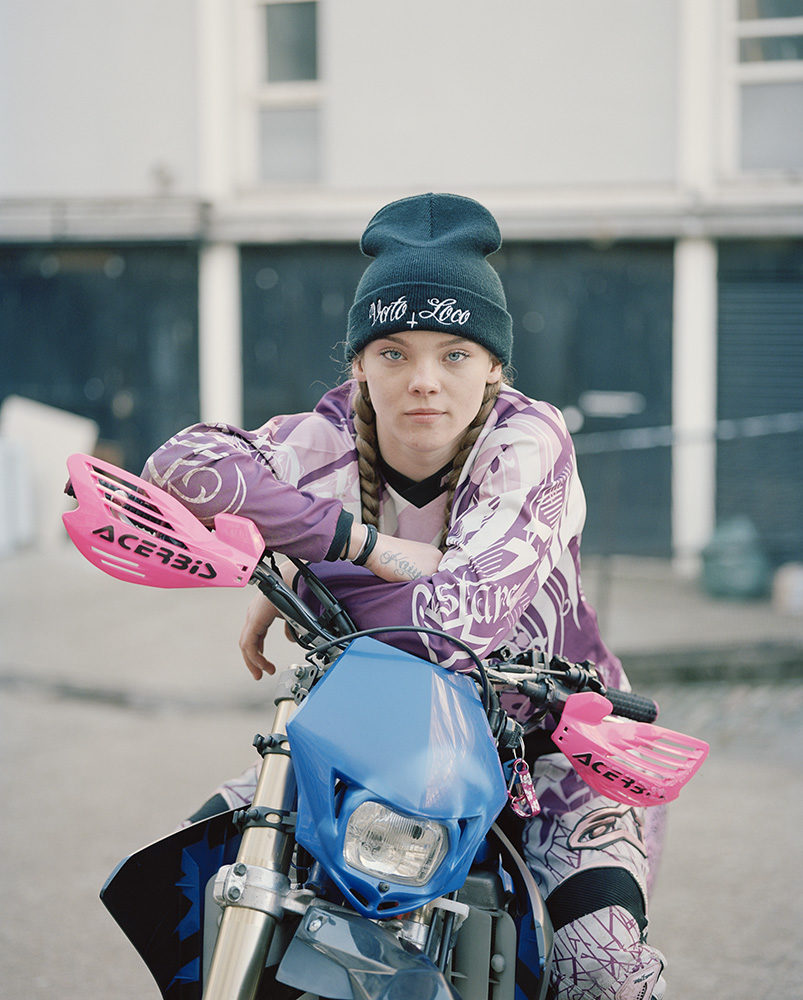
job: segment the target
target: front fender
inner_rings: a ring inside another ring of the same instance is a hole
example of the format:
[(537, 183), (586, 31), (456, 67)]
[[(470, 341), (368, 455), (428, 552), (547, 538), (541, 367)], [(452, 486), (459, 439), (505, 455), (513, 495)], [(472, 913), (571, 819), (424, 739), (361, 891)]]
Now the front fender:
[(350, 910), (320, 901), (309, 907), (278, 968), (275, 979), (289, 986), (316, 995), (324, 995), (335, 1000), (460, 1000), (459, 995), (430, 960), (412, 947), (409, 951), (394, 935), (370, 920)]

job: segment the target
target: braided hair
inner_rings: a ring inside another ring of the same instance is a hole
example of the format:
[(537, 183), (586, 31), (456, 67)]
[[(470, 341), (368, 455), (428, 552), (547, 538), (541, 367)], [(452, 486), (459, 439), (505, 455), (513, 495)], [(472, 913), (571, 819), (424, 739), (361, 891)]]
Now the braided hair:
[(354, 423), (360, 485), (362, 516), (363, 522), (378, 528), (379, 508), (379, 478), (378, 471), (379, 447), (376, 426), (376, 416), (366, 382), (360, 382), (354, 398)]
[[(379, 447), (376, 426), (376, 416), (366, 381), (360, 381), (353, 402), (355, 431), (363, 522), (378, 527), (379, 509)], [(496, 382), (486, 384), (481, 404), (474, 418), (467, 428), (460, 442), (447, 479), (447, 496), (442, 537), (440, 548), (444, 551), (456, 487), (464, 465), (498, 397), (503, 382), (501, 378)]]

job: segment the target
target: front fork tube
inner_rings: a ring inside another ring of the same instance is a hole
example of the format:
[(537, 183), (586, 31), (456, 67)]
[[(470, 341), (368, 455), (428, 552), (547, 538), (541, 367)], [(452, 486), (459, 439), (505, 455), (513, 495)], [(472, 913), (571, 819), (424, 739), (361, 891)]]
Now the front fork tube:
[[(243, 896), (244, 901), (224, 908), (204, 993), (203, 1000), (254, 1000), (276, 925), (281, 916), (279, 904), (266, 906), (274, 913), (248, 906), (248, 896)], [(294, 838), (285, 830), (262, 826), (250, 826), (244, 830), (234, 870), (246, 865), (248, 872), (261, 870), (264, 876), (262, 899), (273, 896), (269, 888), (265, 897), (264, 886), (285, 884), (292, 857)], [(295, 799), (295, 778), (290, 757), (282, 753), (270, 753), (265, 755), (252, 806), (291, 810)], [(286, 736), (286, 725), (297, 706), (291, 698), (278, 700), (272, 732), (276, 736)]]

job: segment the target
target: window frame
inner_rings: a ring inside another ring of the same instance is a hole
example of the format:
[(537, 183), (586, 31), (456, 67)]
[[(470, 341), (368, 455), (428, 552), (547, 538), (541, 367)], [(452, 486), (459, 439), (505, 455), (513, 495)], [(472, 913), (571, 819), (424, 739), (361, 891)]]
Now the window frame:
[[(321, 0), (239, 0), (235, 38), (235, 62), (238, 78), (238, 148), (237, 155), (239, 181), (241, 186), (249, 190), (283, 187), (297, 188), (306, 184), (317, 184), (321, 181), (294, 181), (265, 179), (262, 175), (260, 140), (260, 113), (263, 109), (280, 110), (321, 110), (323, 102), (322, 96), (320, 28), (321, 24)], [(270, 82), (267, 77), (266, 8), (277, 3), (299, 3), (314, 2), (316, 6), (317, 29), (316, 80)], [(318, 163), (317, 175), (321, 178), (322, 166)]]
[(739, 14), (739, 0), (721, 0), (721, 18), (723, 43), (720, 54), (722, 89), (722, 111), (720, 133), (720, 161), (726, 179), (745, 181), (782, 181), (787, 183), (803, 176), (803, 163), (799, 168), (777, 167), (743, 167), (741, 154), (742, 138), (741, 105), (741, 89), (744, 84), (756, 83), (803, 82), (803, 60), (772, 60), (761, 62), (740, 62), (740, 43), (743, 39), (797, 35), (803, 34), (803, 16), (783, 18), (754, 18), (742, 20)]

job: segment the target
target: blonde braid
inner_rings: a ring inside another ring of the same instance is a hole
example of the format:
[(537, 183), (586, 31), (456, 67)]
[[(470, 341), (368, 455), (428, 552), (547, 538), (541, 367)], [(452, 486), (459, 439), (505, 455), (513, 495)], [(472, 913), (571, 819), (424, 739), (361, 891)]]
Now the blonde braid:
[(354, 424), (356, 435), (355, 443), (358, 454), (358, 463), (363, 523), (372, 525), (378, 528), (379, 510), (379, 491), (380, 483), (378, 470), (379, 450), (376, 426), (376, 417), (366, 382), (360, 382), (354, 398)]
[(502, 384), (502, 379), (494, 383), (486, 383), (481, 405), (471, 423), (466, 430), (460, 444), (447, 480), (447, 499), (444, 517), (443, 537), (439, 547), (444, 552), (446, 548), (446, 542), (456, 487), (464, 465), (498, 397)]

